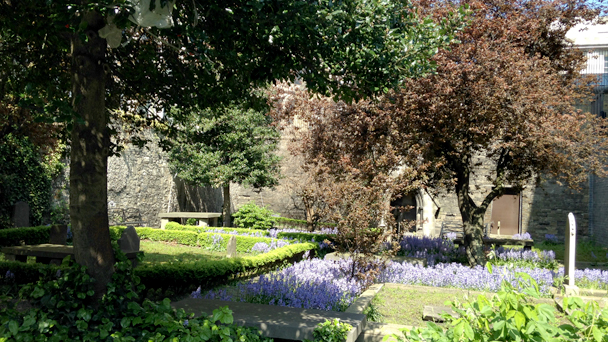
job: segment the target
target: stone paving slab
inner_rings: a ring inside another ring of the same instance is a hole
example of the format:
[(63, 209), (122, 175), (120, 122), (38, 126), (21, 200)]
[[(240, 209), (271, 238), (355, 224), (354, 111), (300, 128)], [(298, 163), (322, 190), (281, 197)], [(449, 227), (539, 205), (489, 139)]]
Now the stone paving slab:
[[(400, 330), (405, 328), (412, 329), (413, 327), (409, 326), (394, 324), (386, 324), (374, 322), (368, 322), (366, 328), (359, 336), (355, 342), (382, 342), (385, 336), (389, 336), (395, 334), (403, 338), (404, 338), (404, 334)], [(398, 340), (393, 337), (389, 337), (387, 342), (393, 342)]]
[(233, 312), (234, 321), (237, 325), (254, 327), (261, 331), (262, 335), (266, 337), (293, 340), (313, 339), (313, 330), (317, 324), (337, 318), (342, 322), (352, 325), (353, 329), (349, 332), (346, 342), (355, 342), (366, 326), (366, 318), (364, 314), (305, 309), (299, 309), (286, 307), (216, 300), (187, 298), (171, 304), (175, 309), (181, 308), (189, 313), (193, 312), (196, 316), (204, 313), (208, 315), (212, 314), (213, 310), (227, 305)]
[(441, 314), (449, 314), (457, 318), (458, 314), (452, 310), (452, 307), (448, 306), (433, 306), (429, 305), (424, 307), (423, 311), (423, 315), (422, 319), (425, 321), (438, 322), (445, 322), (445, 318)]

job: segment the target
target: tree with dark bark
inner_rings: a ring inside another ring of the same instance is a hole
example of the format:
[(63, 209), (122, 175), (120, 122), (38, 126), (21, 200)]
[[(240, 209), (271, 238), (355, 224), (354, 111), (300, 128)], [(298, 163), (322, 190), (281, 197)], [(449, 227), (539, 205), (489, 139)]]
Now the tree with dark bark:
[(138, 108), (157, 109), (145, 112), (142, 119), (124, 120), (127, 124), (137, 122), (148, 125), (156, 113), (168, 113), (171, 108), (208, 108), (232, 101), (256, 98), (252, 90), (276, 79), (303, 79), (309, 88), (321, 93), (349, 100), (370, 96), (401, 83), (404, 78), (430, 70), (432, 66), (428, 59), (438, 47), (450, 40), (451, 22), (440, 25), (420, 20), (407, 2), (321, 1), (153, 1), (110, 0), (95, 1), (38, 0), (28, 1), (2, 0), (0, 4), (0, 98), (3, 102), (9, 95), (19, 99), (17, 105), (30, 108), (50, 120), (65, 121), (71, 131), (70, 188), (70, 215), (74, 239), (75, 258), (97, 281), (97, 293), (101, 294), (111, 277), (114, 260), (108, 228), (107, 201), (107, 157), (115, 150), (110, 138), (114, 129), (108, 124), (114, 120), (118, 109), (135, 114)]
[(169, 160), (172, 170), (180, 178), (194, 185), (219, 187), (223, 188), (223, 226), (230, 227), (231, 209), (230, 182), (257, 188), (272, 187), (278, 184), (280, 158), (275, 154), (280, 136), (278, 129), (273, 124), (272, 119), (263, 112), (234, 105), (214, 110), (208, 109), (190, 113), (187, 120), (182, 121), (183, 128), (172, 141), (169, 156)]
[[(583, 54), (564, 38), (567, 31), (580, 22), (595, 19), (598, 12), (588, 8), (585, 1), (575, 0), (548, 1), (544, 0), (477, 0), (448, 2), (420, 1), (418, 7), (438, 18), (462, 3), (468, 4), (472, 12), (468, 26), (456, 35), (460, 43), (441, 50), (433, 59), (437, 64), (436, 74), (409, 80), (378, 102), (361, 102), (355, 105), (310, 103), (306, 97), (301, 97), (301, 104), (317, 123), (318, 129), (307, 147), (311, 157), (338, 160), (355, 167), (366, 177), (380, 171), (387, 174), (416, 169), (406, 179), (414, 180), (427, 189), (447, 189), (456, 193), (462, 218), (464, 238), (469, 263), (473, 266), (486, 263), (482, 244), (484, 215), (489, 205), (509, 188), (521, 190), (527, 183), (544, 175), (550, 175), (574, 187), (585, 180), (589, 172), (605, 175), (605, 166), (608, 161), (605, 120), (577, 110), (574, 104), (588, 99), (593, 81), (581, 74), (585, 61)], [(484, 176), (492, 187), (480, 190), (471, 184), (475, 176)], [(345, 169), (337, 162), (336, 168)]]

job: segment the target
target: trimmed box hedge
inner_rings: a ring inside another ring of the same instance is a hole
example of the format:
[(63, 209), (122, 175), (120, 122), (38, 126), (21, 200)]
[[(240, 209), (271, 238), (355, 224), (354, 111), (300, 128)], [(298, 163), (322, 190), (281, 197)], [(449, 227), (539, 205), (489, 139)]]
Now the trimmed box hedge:
[(170, 222), (165, 226), (165, 230), (178, 230), (191, 231), (200, 233), (203, 232), (207, 232), (215, 230), (222, 230), (226, 232), (231, 232), (235, 231), (239, 234), (259, 234), (264, 236), (268, 236), (270, 235), (269, 231), (265, 230), (253, 229), (242, 228), (224, 227), (218, 227), (196, 226), (182, 225), (176, 222)]
[(49, 243), (51, 226), (38, 226), (34, 227), (26, 227), (16, 228), (0, 229), (0, 247), (18, 246), (23, 244), (30, 245)]

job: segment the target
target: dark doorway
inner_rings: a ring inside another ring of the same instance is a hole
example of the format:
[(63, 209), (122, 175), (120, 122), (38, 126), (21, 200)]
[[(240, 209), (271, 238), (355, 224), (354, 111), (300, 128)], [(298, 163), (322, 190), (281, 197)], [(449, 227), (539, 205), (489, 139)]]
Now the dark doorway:
[(491, 234), (498, 234), (498, 228), (500, 225), (500, 235), (512, 235), (520, 233), (520, 219), (521, 215), (520, 206), (520, 193), (510, 190), (506, 194), (493, 200), (492, 207), (492, 216), (491, 214), (492, 227)]
[(415, 194), (407, 194), (396, 199), (391, 202), (391, 206), (394, 208), (392, 212), (395, 219), (396, 224), (398, 232), (415, 231), (416, 229), (415, 223), (412, 226), (412, 222), (416, 221), (417, 217), (416, 216), (417, 208)]

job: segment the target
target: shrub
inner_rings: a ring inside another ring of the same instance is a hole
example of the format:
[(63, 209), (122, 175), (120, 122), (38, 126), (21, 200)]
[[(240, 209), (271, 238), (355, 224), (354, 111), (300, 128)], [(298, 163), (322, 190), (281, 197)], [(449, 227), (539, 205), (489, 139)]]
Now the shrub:
[(35, 227), (28, 227), (18, 228), (0, 229), (0, 247), (15, 246), (21, 245), (22, 242), (27, 245), (48, 243), (50, 238), (50, 226), (39, 226)]
[(142, 299), (140, 293), (143, 287), (138, 285), (139, 280), (133, 273), (128, 260), (123, 255), (115, 266), (115, 271), (104, 295), (99, 301), (94, 298), (94, 280), (88, 276), (84, 267), (74, 264), (53, 275), (46, 274), (46, 280), (23, 287), (21, 297), (29, 301), (33, 307), (24, 313), (18, 312), (10, 302), (2, 304), (5, 308), (0, 319), (0, 340), (31, 341), (189, 341), (195, 340), (218, 341), (236, 340), (241, 341), (258, 341), (262, 340), (259, 334), (251, 329), (233, 325), (232, 312), (226, 307), (215, 310), (211, 317), (195, 317), (186, 314), (183, 309), (175, 310), (171, 307), (169, 298), (158, 303)]
[(306, 342), (342, 342), (346, 341), (349, 331), (353, 329), (351, 325), (347, 323), (340, 323), (339, 319), (335, 318), (333, 321), (327, 320), (324, 322), (317, 325), (313, 331), (313, 341), (303, 340)]
[[(533, 304), (529, 298), (539, 298), (539, 288), (535, 281), (525, 273), (517, 275), (522, 279), (519, 287), (517, 287), (506, 281), (502, 283), (501, 290), (490, 298), (480, 294), (473, 303), (452, 303), (452, 308), (460, 317), (445, 315), (450, 323), (446, 328), (433, 323), (427, 323), (427, 328), (403, 329), (407, 341), (591, 341), (605, 341), (608, 336), (608, 309), (599, 310), (598, 304), (592, 301), (586, 304), (579, 298), (564, 298), (564, 308), (570, 313), (566, 316), (571, 324), (562, 324), (556, 319), (553, 307), (547, 303)], [(405, 341), (401, 336), (391, 335), (399, 341)]]
[(236, 226), (245, 228), (260, 229), (271, 229), (276, 222), (274, 217), (275, 213), (265, 207), (259, 207), (253, 202), (249, 202), (241, 207), (238, 211), (233, 214), (233, 221)]

